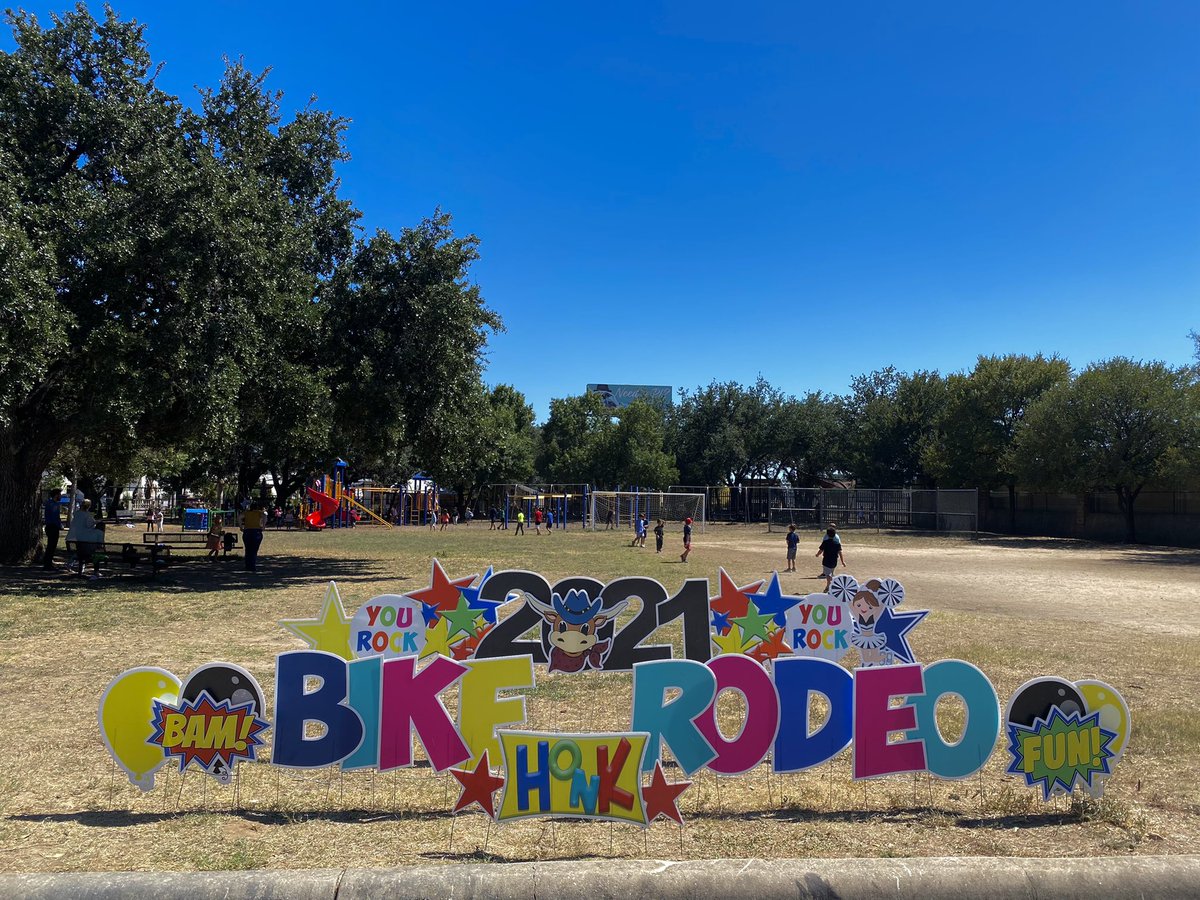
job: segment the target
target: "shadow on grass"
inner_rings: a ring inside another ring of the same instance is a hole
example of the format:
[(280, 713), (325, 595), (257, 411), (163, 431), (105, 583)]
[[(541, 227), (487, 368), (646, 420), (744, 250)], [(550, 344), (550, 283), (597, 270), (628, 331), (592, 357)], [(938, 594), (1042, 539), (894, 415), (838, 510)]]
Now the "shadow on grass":
[(94, 828), (116, 828), (131, 827), (202, 816), (217, 816), (240, 819), (262, 825), (284, 825), (312, 821), (330, 822), (344, 824), (374, 824), (386, 821), (402, 822), (418, 818), (422, 820), (452, 818), (455, 814), (445, 809), (425, 809), (389, 810), (354, 808), (334, 810), (279, 811), (242, 809), (193, 809), (162, 812), (123, 810), (99, 810), (62, 813), (29, 813), (7, 816), (7, 821), (37, 823), (73, 823)]
[(852, 824), (864, 823), (889, 824), (920, 823), (931, 816), (953, 821), (955, 827), (1001, 829), (1059, 826), (1080, 821), (1076, 815), (1069, 813), (1044, 813), (1020, 815), (1003, 815), (992, 818), (982, 817), (957, 817), (949, 811), (929, 806), (910, 806), (884, 810), (821, 810), (793, 807), (739, 811), (700, 810), (690, 811), (685, 815), (685, 821), (713, 820), (756, 820), (771, 819), (782, 822), (797, 823)]
[(1004, 829), (1049, 827), (1080, 823), (1084, 820), (1076, 813), (1042, 813), (998, 816), (993, 818), (962, 817), (955, 820), (955, 827), (975, 829)]
[[(366, 825), (384, 822), (403, 822), (419, 818), (424, 821), (454, 819), (456, 814), (446, 809), (385, 810), (364, 808), (294, 811), (242, 809), (182, 810), (164, 812), (121, 810), (98, 810), (61, 813), (26, 813), (6, 817), (9, 821), (36, 823), (72, 823), (95, 828), (115, 828), (132, 827), (199, 816), (219, 816), (267, 826), (289, 825), (310, 821)], [(1073, 813), (1040, 813), (986, 817), (955, 817), (948, 811), (926, 806), (915, 806), (884, 811), (844, 810), (827, 811), (799, 808), (735, 811), (701, 810), (689, 812), (684, 820), (689, 823), (704, 821), (772, 820), (791, 823), (857, 824), (864, 823), (889, 824), (918, 823), (932, 816), (953, 820), (953, 825), (958, 828), (1007, 830), (1063, 826), (1078, 823), (1081, 819)], [(433, 852), (424, 855), (432, 858), (485, 860), (479, 853), (453, 854)], [(564, 818), (546, 820), (570, 825), (579, 820)], [(506, 861), (495, 856), (493, 861)]]
[(143, 566), (130, 569), (123, 566), (106, 569), (104, 577), (94, 580), (61, 570), (47, 572), (37, 566), (4, 568), (0, 585), (0, 596), (60, 596), (66, 594), (116, 592), (154, 592), (163, 593), (210, 592), (225, 589), (248, 589), (323, 583), (331, 580), (343, 583), (373, 581), (382, 578), (402, 582), (406, 579), (389, 570), (385, 559), (349, 558), (259, 557), (257, 573), (246, 572), (241, 556), (211, 560), (201, 554), (185, 557), (181, 554), (174, 557), (169, 567), (155, 577)]

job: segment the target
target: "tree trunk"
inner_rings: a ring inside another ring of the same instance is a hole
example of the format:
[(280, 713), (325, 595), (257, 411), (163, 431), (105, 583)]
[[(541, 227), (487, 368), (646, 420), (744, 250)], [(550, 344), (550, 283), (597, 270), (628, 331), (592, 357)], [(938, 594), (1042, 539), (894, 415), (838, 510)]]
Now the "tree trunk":
[(1132, 491), (1124, 487), (1117, 487), (1119, 507), (1124, 515), (1126, 530), (1126, 542), (1131, 543), (1136, 543), (1136, 537), (1134, 507), (1134, 502), (1140, 489)]
[(0, 434), (0, 564), (17, 564), (32, 558), (41, 538), (41, 525), (39, 515), (39, 489), (43, 472), (54, 450), (46, 451), (31, 459), (28, 449), (15, 450), (6, 436)]

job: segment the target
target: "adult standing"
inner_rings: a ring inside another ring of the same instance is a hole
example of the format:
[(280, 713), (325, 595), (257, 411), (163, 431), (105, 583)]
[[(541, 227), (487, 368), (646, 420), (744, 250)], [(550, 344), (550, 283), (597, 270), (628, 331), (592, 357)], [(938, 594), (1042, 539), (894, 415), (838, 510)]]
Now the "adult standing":
[(514, 532), (514, 536), (519, 535), (524, 533), (525, 516), (523, 510), (518, 509), (516, 520), (516, 528)]
[(245, 554), (245, 570), (252, 572), (257, 571), (257, 558), (263, 539), (263, 531), (265, 514), (260, 502), (255, 501), (242, 513), (242, 537)]
[(91, 512), (91, 501), (85, 498), (72, 516), (66, 539), (75, 545), (76, 573), (82, 574), (84, 566), (89, 562), (93, 562), (93, 578), (99, 578), (99, 564), (93, 561), (98, 545), (103, 545), (104, 533), (98, 527), (95, 519)]
[(50, 571), (53, 567), (53, 557), (56, 550), (62, 525), (61, 516), (61, 489), (55, 489), (50, 491), (43, 508), (43, 521), (46, 537), (46, 545), (43, 560), (43, 568)]

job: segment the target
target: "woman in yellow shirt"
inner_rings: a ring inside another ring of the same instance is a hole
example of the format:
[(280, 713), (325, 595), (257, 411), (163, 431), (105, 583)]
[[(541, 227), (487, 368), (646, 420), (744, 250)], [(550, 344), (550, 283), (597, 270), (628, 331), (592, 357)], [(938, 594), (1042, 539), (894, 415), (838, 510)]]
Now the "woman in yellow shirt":
[(256, 571), (257, 557), (263, 538), (263, 528), (265, 520), (265, 514), (261, 502), (255, 501), (248, 510), (243, 513), (242, 522), (242, 536), (245, 553), (245, 567), (247, 571)]

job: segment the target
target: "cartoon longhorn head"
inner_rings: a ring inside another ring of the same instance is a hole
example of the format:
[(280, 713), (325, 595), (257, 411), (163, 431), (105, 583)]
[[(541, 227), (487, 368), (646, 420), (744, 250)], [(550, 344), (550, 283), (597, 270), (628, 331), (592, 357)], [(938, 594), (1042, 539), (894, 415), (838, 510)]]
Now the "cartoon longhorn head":
[(597, 643), (597, 633), (607, 621), (620, 613), (628, 604), (629, 600), (623, 600), (605, 609), (601, 596), (592, 601), (585, 590), (571, 589), (564, 598), (556, 593), (552, 595), (551, 604), (546, 604), (527, 594), (526, 599), (551, 627), (551, 644), (570, 657), (578, 657), (591, 649)]

